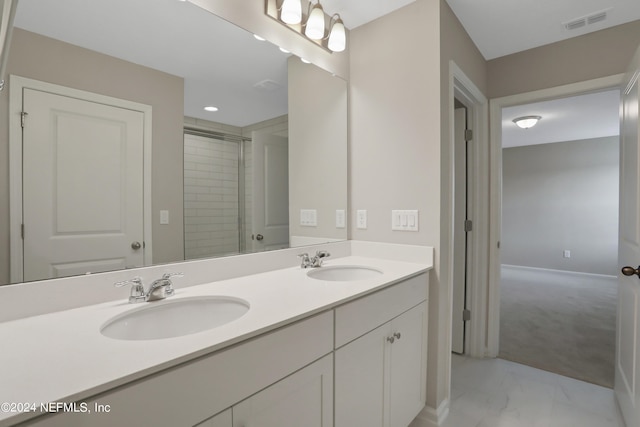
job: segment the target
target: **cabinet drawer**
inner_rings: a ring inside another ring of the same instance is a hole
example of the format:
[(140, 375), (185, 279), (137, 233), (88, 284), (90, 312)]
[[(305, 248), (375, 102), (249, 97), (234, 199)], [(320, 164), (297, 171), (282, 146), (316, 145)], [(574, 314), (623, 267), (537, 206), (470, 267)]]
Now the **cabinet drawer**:
[(311, 318), (263, 335), (233, 347), (134, 382), (86, 400), (90, 408), (94, 408), (94, 403), (110, 405), (110, 413), (62, 413), (35, 419), (26, 425), (54, 427), (81, 427), (85, 426), (100, 427), (144, 425), (162, 427), (194, 425), (231, 406), (327, 354), (332, 351), (333, 316), (331, 312), (326, 312)]
[(424, 273), (401, 282), (362, 298), (335, 308), (335, 348), (338, 348), (381, 325), (427, 299), (428, 275)]

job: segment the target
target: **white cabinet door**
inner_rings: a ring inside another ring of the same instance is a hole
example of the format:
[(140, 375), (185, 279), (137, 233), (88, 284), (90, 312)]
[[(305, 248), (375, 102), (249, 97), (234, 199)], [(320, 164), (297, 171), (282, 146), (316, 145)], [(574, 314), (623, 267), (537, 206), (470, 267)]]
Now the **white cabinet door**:
[(426, 303), (423, 303), (339, 349), (335, 353), (335, 421), (336, 427), (364, 426), (369, 427), (407, 427), (424, 406), (425, 402), (426, 376)]
[(423, 303), (400, 316), (392, 321), (392, 336), (396, 333), (394, 342), (388, 345), (390, 349), (389, 392), (390, 399), (389, 410), (389, 427), (406, 427), (424, 407), (426, 399), (426, 338), (426, 317), (427, 305)]
[(387, 323), (335, 351), (335, 427), (351, 427), (355, 426), (382, 427), (384, 411), (385, 339), (390, 335), (390, 324)]
[(232, 427), (232, 411), (233, 410), (229, 409), (203, 422), (196, 425), (195, 427)]
[(330, 354), (323, 358), (243, 401), (233, 407), (233, 427), (333, 427), (333, 359)]

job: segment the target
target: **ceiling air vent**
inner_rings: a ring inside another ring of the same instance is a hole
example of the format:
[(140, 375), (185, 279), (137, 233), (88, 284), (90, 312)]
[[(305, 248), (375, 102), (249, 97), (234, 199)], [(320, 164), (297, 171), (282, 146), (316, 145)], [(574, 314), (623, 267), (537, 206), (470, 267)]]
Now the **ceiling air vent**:
[(586, 21), (583, 17), (579, 19), (568, 22), (567, 21), (564, 25), (567, 30), (574, 30), (585, 26), (586, 25)]
[(600, 11), (581, 17), (568, 21), (563, 23), (564, 28), (569, 31), (574, 30), (606, 20), (608, 13), (611, 9), (611, 8), (604, 10)]
[(273, 91), (282, 88), (282, 85), (277, 82), (274, 81), (269, 79), (265, 79), (255, 84), (254, 85), (255, 88), (266, 91)]

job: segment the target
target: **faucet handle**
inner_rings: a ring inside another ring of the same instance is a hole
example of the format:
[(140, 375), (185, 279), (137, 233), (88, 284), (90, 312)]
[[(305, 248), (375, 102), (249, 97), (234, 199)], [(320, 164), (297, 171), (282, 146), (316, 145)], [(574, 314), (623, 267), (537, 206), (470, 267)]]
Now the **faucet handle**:
[(115, 287), (120, 287), (128, 285), (132, 285), (130, 293), (129, 302), (131, 303), (146, 299), (145, 298), (145, 293), (142, 278), (136, 275), (134, 278), (127, 280), (116, 282), (114, 284)]
[(331, 256), (331, 255), (328, 251), (324, 250), (319, 250), (317, 251), (316, 252), (316, 257), (321, 258), (325, 258)]
[(296, 255), (300, 258), (301, 258), (301, 268), (306, 268), (310, 266), (311, 262), (310, 258), (308, 253), (305, 253), (307, 252)]
[(162, 277), (162, 279), (169, 279), (173, 277), (184, 277), (184, 273), (180, 272), (175, 272), (177, 273), (164, 273)]
[(140, 286), (142, 285), (142, 281), (141, 277), (137, 276), (134, 277), (134, 278), (127, 280), (116, 282), (114, 284), (115, 287), (120, 287), (128, 285), (133, 285), (135, 289), (135, 287)]

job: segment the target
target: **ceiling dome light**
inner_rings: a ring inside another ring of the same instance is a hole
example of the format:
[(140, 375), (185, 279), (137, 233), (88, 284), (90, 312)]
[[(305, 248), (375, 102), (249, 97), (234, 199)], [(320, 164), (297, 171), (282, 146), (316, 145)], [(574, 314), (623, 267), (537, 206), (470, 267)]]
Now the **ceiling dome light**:
[(284, 0), (281, 8), (281, 12), (280, 19), (284, 22), (288, 24), (299, 24), (302, 19), (301, 0)]
[(333, 24), (331, 28), (328, 40), (328, 47), (331, 51), (336, 52), (341, 52), (345, 50), (346, 46), (346, 32), (344, 24), (342, 20), (338, 14), (336, 14), (337, 18)]
[(313, 40), (320, 40), (324, 38), (325, 28), (325, 18), (323, 8), (318, 1), (312, 8), (306, 23), (305, 34), (307, 37)]
[(513, 120), (513, 121), (517, 126), (521, 128), (526, 129), (530, 128), (536, 125), (539, 120), (541, 120), (541, 116), (524, 116), (514, 119)]
[(213, 106), (208, 106), (204, 107), (204, 110), (210, 112), (215, 112), (219, 110), (217, 107)]

